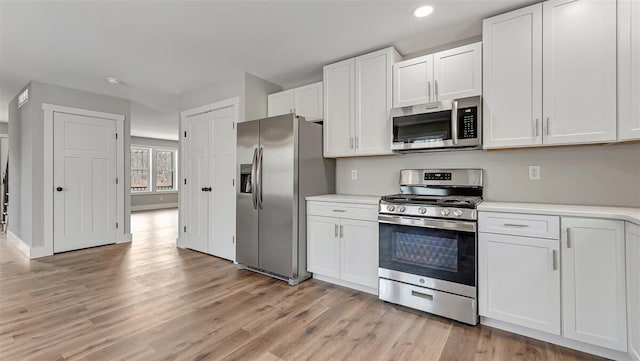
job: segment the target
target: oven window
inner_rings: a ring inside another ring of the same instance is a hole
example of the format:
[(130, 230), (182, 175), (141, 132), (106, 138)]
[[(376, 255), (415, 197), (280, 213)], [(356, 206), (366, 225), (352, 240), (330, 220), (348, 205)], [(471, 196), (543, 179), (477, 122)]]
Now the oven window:
[(379, 223), (379, 267), (387, 269), (473, 286), (476, 282), (476, 232), (465, 232), (453, 230), (438, 229), (383, 223)]
[(430, 237), (408, 233), (397, 232), (392, 235), (393, 239), (391, 244), (392, 250), (391, 258), (393, 262), (399, 262), (453, 272), (458, 272), (458, 242), (449, 238), (445, 238), (434, 236)]

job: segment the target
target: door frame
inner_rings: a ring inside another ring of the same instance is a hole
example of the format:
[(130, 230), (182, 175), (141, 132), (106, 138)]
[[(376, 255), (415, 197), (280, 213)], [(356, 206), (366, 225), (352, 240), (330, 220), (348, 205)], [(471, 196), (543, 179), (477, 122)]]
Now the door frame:
[(182, 181), (178, 183), (179, 188), (179, 208), (179, 222), (178, 237), (176, 240), (176, 246), (185, 250), (187, 242), (187, 236), (184, 231), (185, 224), (186, 200), (184, 186), (184, 180), (186, 175), (187, 153), (187, 147), (184, 141), (184, 132), (186, 128), (186, 121), (188, 117), (231, 107), (234, 107), (234, 118), (236, 124), (240, 122), (240, 97), (231, 98), (197, 107), (180, 112), (179, 151), (179, 174)]
[(131, 241), (131, 234), (125, 234), (125, 224), (124, 220), (125, 208), (125, 171), (124, 122), (126, 117), (124, 115), (94, 111), (90, 110), (43, 103), (42, 106), (44, 113), (44, 150), (45, 154), (44, 161), (44, 223), (44, 235), (43, 256), (54, 254), (54, 183), (53, 175), (54, 159), (54, 135), (53, 131), (54, 125), (54, 113), (63, 113), (112, 120), (116, 122), (116, 131), (118, 135), (116, 146), (116, 176), (119, 180), (116, 189), (116, 221), (119, 225), (116, 235), (115, 243), (125, 243)]

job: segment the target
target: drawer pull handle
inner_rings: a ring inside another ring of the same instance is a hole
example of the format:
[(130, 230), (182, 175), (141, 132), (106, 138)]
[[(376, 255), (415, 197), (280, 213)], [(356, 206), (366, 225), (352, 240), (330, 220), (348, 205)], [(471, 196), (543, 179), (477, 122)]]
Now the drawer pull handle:
[(333, 212), (342, 212), (342, 213), (346, 212), (346, 210), (334, 209)]
[(553, 250), (552, 253), (552, 259), (553, 269), (554, 271), (558, 270), (558, 254), (557, 250)]
[(530, 225), (518, 224), (504, 224), (502, 225), (506, 227), (521, 228), (528, 228), (529, 226)]
[(422, 293), (415, 291), (412, 290), (411, 293), (412, 296), (423, 298), (429, 300), (433, 300), (433, 295), (429, 295), (429, 294)]

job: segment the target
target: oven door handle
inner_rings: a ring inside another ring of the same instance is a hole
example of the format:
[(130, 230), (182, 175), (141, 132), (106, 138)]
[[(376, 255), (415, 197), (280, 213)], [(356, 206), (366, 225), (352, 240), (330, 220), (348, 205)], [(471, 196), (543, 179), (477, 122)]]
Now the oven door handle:
[(475, 222), (467, 222), (457, 221), (441, 220), (427, 219), (411, 217), (398, 216), (382, 215), (378, 215), (378, 223), (407, 226), (417, 226), (417, 227), (458, 231), (467, 232), (476, 232), (477, 226)]

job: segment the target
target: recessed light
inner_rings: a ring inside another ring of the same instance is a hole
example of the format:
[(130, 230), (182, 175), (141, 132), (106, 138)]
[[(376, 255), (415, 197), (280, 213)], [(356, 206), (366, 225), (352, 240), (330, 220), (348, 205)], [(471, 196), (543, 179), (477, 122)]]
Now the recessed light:
[(117, 85), (121, 84), (121, 81), (118, 79), (114, 77), (107, 77), (106, 79), (109, 84), (113, 85)]
[(433, 13), (434, 9), (432, 6), (426, 5), (424, 6), (418, 7), (418, 8), (414, 10), (414, 16), (420, 18), (425, 17)]

